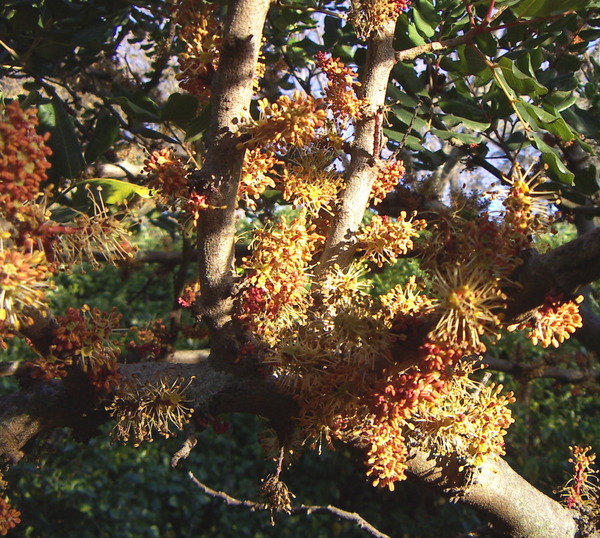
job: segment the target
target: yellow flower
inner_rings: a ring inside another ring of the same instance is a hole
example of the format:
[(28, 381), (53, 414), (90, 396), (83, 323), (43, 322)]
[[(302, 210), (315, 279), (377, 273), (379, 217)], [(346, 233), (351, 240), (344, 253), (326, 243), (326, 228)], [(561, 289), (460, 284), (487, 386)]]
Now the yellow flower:
[(43, 252), (25, 253), (9, 250), (0, 249), (0, 322), (5, 322), (10, 327), (18, 330), (22, 322), (27, 324), (31, 321), (27, 313), (27, 309), (46, 309), (45, 292), (50, 286), (48, 280), (50, 272)]
[(386, 263), (394, 263), (398, 257), (407, 253), (414, 247), (413, 238), (418, 237), (419, 231), (425, 227), (425, 221), (419, 220), (407, 219), (406, 212), (402, 212), (395, 221), (386, 216), (374, 215), (370, 223), (363, 228), (357, 235), (358, 244), (357, 249), (364, 252), (364, 258), (375, 263), (379, 268)]
[(499, 288), (496, 280), (478, 266), (472, 264), (453, 265), (442, 270), (436, 269), (433, 274), (432, 292), (438, 298), (432, 303), (441, 316), (432, 335), (436, 339), (457, 344), (473, 352), (483, 352), (486, 348), (479, 338), (484, 334), (496, 338), (500, 319), (497, 311), (503, 307), (505, 297)]

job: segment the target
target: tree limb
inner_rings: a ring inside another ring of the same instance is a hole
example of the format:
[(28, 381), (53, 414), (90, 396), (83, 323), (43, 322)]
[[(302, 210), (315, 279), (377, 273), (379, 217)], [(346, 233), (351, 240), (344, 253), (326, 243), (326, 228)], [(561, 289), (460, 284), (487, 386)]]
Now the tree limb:
[(373, 183), (377, 176), (379, 155), (374, 155), (377, 110), (384, 105), (389, 77), (394, 64), (394, 51), (392, 45), (396, 21), (392, 21), (379, 33), (369, 39), (365, 71), (365, 77), (361, 84), (361, 97), (367, 100), (368, 104), (365, 108), (362, 118), (357, 122), (355, 136), (350, 152), (351, 160), (346, 173), (346, 185), (340, 200), (316, 273), (321, 273), (333, 264), (337, 264), (342, 267), (350, 262), (354, 253), (354, 241), (353, 236), (360, 224), (367, 206)]
[(579, 535), (576, 521), (577, 513), (568, 510), (536, 489), (518, 474), (502, 459), (486, 461), (482, 466), (474, 469), (467, 481), (464, 473), (460, 473), (458, 463), (450, 461), (447, 465), (442, 465), (421, 449), (413, 448), (408, 460), (409, 472), (412, 476), (427, 484), (435, 486), (481, 513), (509, 536), (517, 538), (574, 538)]
[(232, 304), (231, 293), (234, 277), (233, 267), (237, 193), (245, 154), (244, 148), (238, 148), (239, 141), (235, 135), (241, 119), (248, 114), (253, 91), (253, 84), (260, 47), (263, 28), (270, 0), (233, 0), (229, 4), (218, 68), (211, 90), (212, 100), (211, 132), (208, 136), (205, 163), (194, 186), (200, 192), (207, 194), (209, 203), (214, 207), (203, 212), (198, 224), (199, 276), (202, 288), (201, 305), (203, 316), (213, 331), (222, 328), (230, 319), (230, 312)]

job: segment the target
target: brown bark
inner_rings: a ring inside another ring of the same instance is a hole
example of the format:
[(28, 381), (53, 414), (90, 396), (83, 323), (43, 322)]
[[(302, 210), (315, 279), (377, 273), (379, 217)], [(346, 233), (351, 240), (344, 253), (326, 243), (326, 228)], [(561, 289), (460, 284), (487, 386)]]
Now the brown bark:
[(460, 501), (476, 509), (494, 524), (494, 529), (503, 532), (512, 537), (545, 538), (575, 538), (578, 534), (575, 512), (568, 510), (536, 489), (519, 475), (503, 460), (489, 460), (467, 476), (459, 472), (455, 461), (443, 466), (422, 450), (414, 449), (408, 462), (410, 474), (425, 483), (442, 489)]
[(205, 162), (195, 187), (209, 195), (209, 202), (214, 208), (203, 212), (198, 225), (199, 276), (202, 288), (201, 306), (203, 317), (214, 330), (223, 328), (230, 319), (231, 301), (231, 290), (234, 278), (234, 245), (238, 188), (246, 149), (238, 147), (239, 141), (236, 135), (241, 119), (248, 115), (253, 91), (253, 82), (261, 43), (262, 31), (271, 0), (235, 0), (230, 3), (224, 30), (223, 46), (220, 52), (219, 65), (212, 87), (212, 114), (211, 131), (208, 138)]
[(350, 262), (355, 250), (355, 241), (353, 236), (361, 223), (378, 170), (379, 155), (374, 155), (376, 127), (376, 116), (378, 109), (384, 105), (389, 76), (394, 65), (394, 50), (392, 45), (395, 26), (395, 21), (391, 21), (378, 35), (370, 38), (364, 76), (361, 82), (361, 97), (368, 100), (362, 118), (356, 125), (355, 139), (350, 150), (351, 160), (346, 173), (346, 185), (338, 206), (317, 270), (317, 274), (336, 263), (343, 268)]

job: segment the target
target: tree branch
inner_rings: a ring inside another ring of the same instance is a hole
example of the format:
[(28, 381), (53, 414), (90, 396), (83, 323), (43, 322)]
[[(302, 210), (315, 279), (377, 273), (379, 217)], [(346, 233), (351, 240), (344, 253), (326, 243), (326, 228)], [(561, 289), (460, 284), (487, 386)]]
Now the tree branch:
[[(379, 538), (390, 538), (388, 535), (381, 532), (369, 523), (357, 513), (347, 511), (330, 505), (326, 506), (304, 505), (292, 507), (290, 515), (310, 514), (329, 514), (351, 522), (372, 536)], [(259, 503), (251, 501), (242, 501), (230, 496), (225, 492), (213, 490), (201, 482), (194, 476), (192, 472), (188, 472), (189, 476), (193, 483), (207, 495), (220, 500), (231, 506), (238, 506), (250, 509), (252, 511), (271, 511), (270, 506), (264, 503)]]
[(473, 469), (472, 474), (468, 479), (459, 469), (459, 463), (450, 461), (443, 465), (434, 459), (426, 452), (413, 447), (408, 463), (410, 475), (425, 483), (437, 487), (485, 515), (497, 527), (509, 536), (517, 538), (574, 538), (579, 535), (576, 521), (577, 513), (568, 510), (536, 489), (518, 474), (503, 460), (488, 460), (480, 467)]
[(235, 135), (242, 117), (247, 116), (253, 91), (253, 83), (265, 19), (270, 4), (270, 0), (232, 0), (229, 4), (218, 68), (212, 87), (212, 108), (211, 131), (208, 137), (205, 162), (195, 187), (208, 195), (208, 201), (215, 208), (203, 211), (198, 226), (199, 276), (202, 288), (201, 307), (204, 317), (213, 331), (220, 329), (229, 321), (232, 301), (230, 296), (234, 278), (233, 265), (237, 191), (246, 150), (237, 147), (239, 142)]
[(518, 376), (521, 376), (533, 379), (538, 378), (550, 378), (563, 383), (578, 383), (590, 380), (596, 382), (600, 382), (600, 371), (591, 371), (567, 369), (549, 365), (543, 363), (525, 364), (500, 358), (490, 357), (486, 357), (477, 363), (482, 364), (485, 368)]
[(337, 264), (343, 267), (351, 261), (355, 248), (353, 236), (360, 224), (368, 203), (371, 190), (378, 173), (377, 161), (380, 155), (374, 155), (377, 110), (384, 105), (389, 77), (395, 62), (393, 44), (395, 21), (391, 21), (378, 35), (370, 38), (360, 96), (368, 101), (362, 117), (357, 123), (354, 141), (350, 150), (351, 160), (346, 172), (346, 186), (339, 202), (339, 207), (334, 218), (316, 273), (321, 273), (333, 264)]
[(507, 291), (510, 301), (506, 314), (507, 319), (517, 319), (524, 314), (544, 303), (546, 297), (549, 292), (560, 293), (567, 297), (574, 295), (584, 286), (600, 278), (600, 227), (544, 254), (539, 254), (533, 250), (526, 253), (523, 264), (518, 270), (516, 277), (517, 281), (521, 286), (517, 289)]

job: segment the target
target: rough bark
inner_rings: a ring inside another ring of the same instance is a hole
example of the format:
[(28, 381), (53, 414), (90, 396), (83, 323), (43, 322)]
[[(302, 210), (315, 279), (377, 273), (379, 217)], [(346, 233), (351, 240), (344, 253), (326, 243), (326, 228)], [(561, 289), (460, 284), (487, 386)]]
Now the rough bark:
[(205, 161), (195, 187), (208, 195), (209, 203), (215, 208), (204, 211), (198, 225), (199, 276), (202, 288), (201, 309), (204, 318), (214, 330), (224, 327), (230, 319), (231, 301), (231, 292), (234, 276), (233, 264), (235, 253), (234, 241), (235, 235), (237, 193), (246, 149), (238, 147), (239, 141), (236, 136), (241, 119), (248, 116), (253, 90), (253, 83), (265, 19), (271, 0), (237, 0), (230, 2), (224, 30), (223, 46), (220, 52), (219, 65), (212, 87), (212, 114), (211, 131), (208, 138)]
[(417, 449), (412, 452), (408, 462), (410, 474), (427, 484), (441, 488), (448, 494), (476, 509), (494, 524), (494, 528), (512, 537), (547, 538), (573, 538), (578, 536), (576, 513), (568, 510), (539, 491), (520, 476), (503, 460), (490, 460), (472, 472), (469, 477), (459, 472), (456, 462), (451, 461), (442, 466), (426, 452)]
[(353, 236), (361, 223), (378, 170), (379, 155), (374, 155), (376, 128), (376, 116), (379, 108), (384, 105), (389, 77), (394, 64), (394, 50), (392, 46), (395, 26), (395, 21), (391, 21), (378, 35), (370, 38), (360, 97), (367, 100), (362, 119), (357, 123), (355, 137), (350, 151), (351, 159), (346, 174), (346, 185), (338, 205), (334, 219), (317, 270), (317, 274), (334, 264), (344, 267), (350, 262), (354, 253), (355, 241)]

